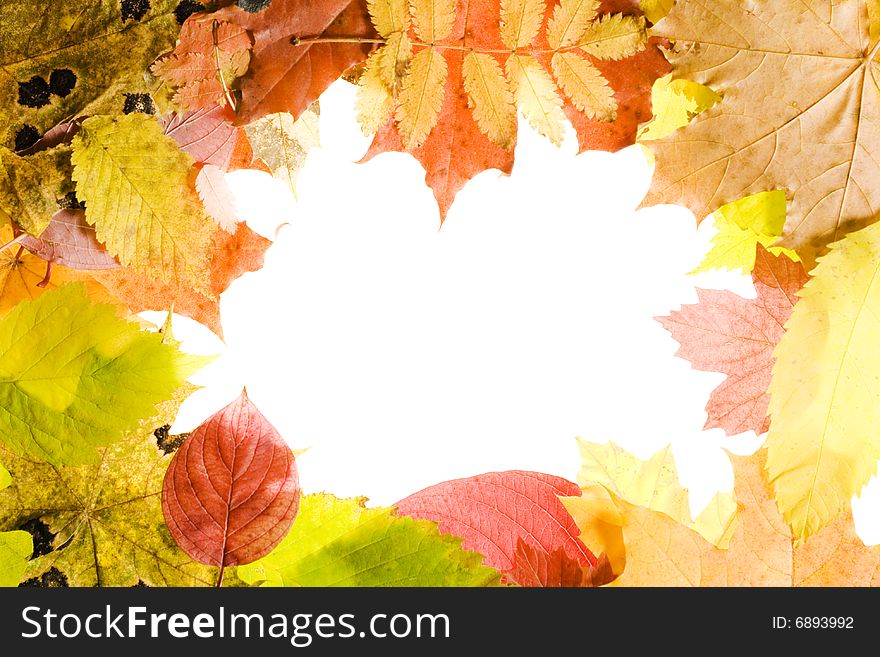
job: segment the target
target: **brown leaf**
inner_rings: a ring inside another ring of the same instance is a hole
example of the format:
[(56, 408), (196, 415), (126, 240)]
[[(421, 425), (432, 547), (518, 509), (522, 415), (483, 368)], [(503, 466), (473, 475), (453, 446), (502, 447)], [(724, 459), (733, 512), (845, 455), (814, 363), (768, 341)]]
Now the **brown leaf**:
[(524, 587), (547, 587), (551, 588), (568, 587), (597, 587), (611, 582), (616, 577), (607, 556), (603, 554), (598, 555), (596, 566), (581, 566), (576, 560), (571, 559), (561, 547), (550, 554), (535, 549), (519, 538), (513, 569), (506, 575), (510, 581)]
[(170, 532), (180, 547), (195, 561), (220, 567), (250, 563), (269, 553), (286, 535), (298, 512), (300, 492), (294, 455), (283, 439), (243, 392), (237, 400), (211, 417), (191, 434), (175, 454), (165, 475), (162, 492), (162, 510)]

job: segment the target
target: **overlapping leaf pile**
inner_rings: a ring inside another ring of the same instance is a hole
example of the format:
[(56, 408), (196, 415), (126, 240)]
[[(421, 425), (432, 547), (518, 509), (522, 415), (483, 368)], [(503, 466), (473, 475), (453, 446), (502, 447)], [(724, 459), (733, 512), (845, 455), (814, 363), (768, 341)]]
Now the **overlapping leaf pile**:
[[(880, 452), (880, 362), (877, 355), (880, 181), (880, 13), (874, 0), (758, 2), (671, 0), (340, 0), (199, 3), (188, 0), (56, 2), (49, 5), (0, 2), (0, 335), (0, 585), (519, 585), (528, 586), (873, 584), (880, 554), (855, 537), (848, 504), (875, 472)], [(185, 380), (205, 361), (180, 353), (168, 327), (151, 333), (132, 313), (174, 309), (222, 334), (218, 299), (237, 277), (260, 268), (270, 242), (242, 223), (226, 173), (249, 168), (271, 173), (290, 187), (317, 137), (318, 98), (341, 76), (357, 84), (360, 127), (374, 138), (365, 160), (388, 151), (410, 152), (423, 166), (443, 220), (466, 181), (487, 169), (512, 170), (519, 116), (555, 144), (572, 128), (581, 148), (613, 151), (642, 140), (657, 165), (648, 203), (680, 202), (717, 226), (711, 249), (695, 273), (723, 267), (752, 275), (756, 298), (700, 289), (699, 302), (661, 319), (694, 367), (728, 375), (708, 400), (706, 429), (767, 432), (766, 453), (734, 459), (735, 491), (717, 497), (694, 519), (668, 450), (644, 463), (617, 448), (583, 443), (579, 484), (538, 472), (499, 472), (437, 484), (384, 509), (327, 494), (301, 494), (294, 454), (244, 394), (187, 437), (167, 435), (178, 406), (193, 389)]]

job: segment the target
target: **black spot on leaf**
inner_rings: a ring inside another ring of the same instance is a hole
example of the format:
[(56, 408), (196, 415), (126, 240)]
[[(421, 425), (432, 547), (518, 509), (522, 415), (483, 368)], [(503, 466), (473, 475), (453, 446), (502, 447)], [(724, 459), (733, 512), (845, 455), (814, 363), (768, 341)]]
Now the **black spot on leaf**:
[(194, 0), (184, 0), (178, 4), (174, 11), (175, 17), (178, 24), (182, 25), (192, 14), (203, 11), (205, 7), (202, 3)]
[(271, 0), (237, 0), (237, 6), (246, 11), (251, 13), (255, 13), (263, 10), (271, 4)]
[(31, 578), (19, 584), (19, 587), (37, 587), (44, 588), (69, 587), (67, 576), (56, 567), (53, 566), (47, 571), (38, 577)]
[(59, 206), (63, 209), (85, 209), (85, 203), (80, 201), (76, 196), (75, 192), (68, 192), (63, 198), (59, 200)]
[(30, 558), (36, 558), (48, 554), (54, 550), (52, 543), (56, 535), (50, 531), (48, 526), (37, 517), (26, 522), (18, 528), (31, 534), (33, 540), (34, 550)]
[(121, 13), (122, 21), (133, 20), (138, 21), (145, 15), (150, 8), (149, 0), (121, 0)]
[(157, 110), (152, 98), (147, 94), (135, 93), (137, 94), (125, 94), (125, 98), (123, 110), (124, 114), (138, 113), (155, 114)]
[(144, 582), (143, 580), (139, 579), (137, 584), (133, 585), (132, 588), (149, 588), (149, 585)]
[(15, 133), (15, 150), (18, 151), (26, 150), (35, 144), (40, 138), (40, 133), (34, 126), (28, 125), (24, 125)]
[(77, 82), (77, 77), (75, 73), (69, 69), (57, 69), (51, 72), (49, 83), (50, 92), (53, 94), (63, 98), (70, 94)]
[(41, 76), (33, 76), (29, 81), (18, 83), (18, 103), (23, 106), (35, 108), (42, 107), (49, 103), (50, 93), (49, 84)]
[(173, 435), (170, 434), (170, 425), (167, 424), (153, 431), (159, 449), (166, 455), (173, 453), (181, 446), (188, 436), (188, 433)]

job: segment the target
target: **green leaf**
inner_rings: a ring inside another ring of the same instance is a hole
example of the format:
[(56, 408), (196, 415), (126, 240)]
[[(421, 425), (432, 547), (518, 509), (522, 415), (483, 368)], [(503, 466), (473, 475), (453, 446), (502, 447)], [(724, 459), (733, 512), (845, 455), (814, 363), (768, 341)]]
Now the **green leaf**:
[(98, 454), (95, 448), (112, 443), (137, 426), (138, 421), (155, 413), (155, 404), (169, 399), (186, 378), (207, 362), (204, 358), (185, 355), (172, 346), (163, 343), (161, 334), (141, 332), (137, 324), (119, 319), (114, 306), (91, 303), (82, 284), (72, 284), (44, 294), (35, 301), (19, 303), (0, 323), (0, 440), (18, 454), (44, 460), (56, 465), (97, 462)]
[(782, 247), (774, 246), (781, 236), (786, 217), (786, 200), (784, 191), (776, 190), (752, 195), (721, 207), (713, 215), (716, 227), (718, 231), (712, 240), (712, 247), (700, 265), (690, 273), (694, 274), (716, 269), (739, 270), (747, 274), (754, 270), (757, 244), (761, 244), (773, 255), (785, 255), (797, 263), (801, 260), (794, 251)]
[[(0, 145), (12, 149), (18, 131), (29, 125), (41, 134), (70, 117), (122, 112), (126, 92), (137, 93), (147, 91), (148, 84), (143, 74), (158, 55), (173, 48), (180, 28), (173, 13), (179, 0), (153, 0), (141, 3), (122, 3), (118, 0), (30, 0), (26, 1), (0, 0), (0, 32), (4, 36), (0, 53)], [(123, 21), (122, 5), (142, 4), (146, 10), (140, 17), (128, 12)]]
[(18, 585), (28, 565), (28, 560), (33, 552), (33, 541), (31, 535), (25, 531), (11, 531), (0, 533), (0, 587), (14, 587)]
[[(34, 235), (39, 235), (48, 225), (53, 215), (60, 209), (58, 200), (74, 189), (70, 177), (70, 147), (60, 146), (25, 157), (17, 155), (5, 148), (0, 147), (0, 217), (13, 217), (21, 228)], [(6, 220), (2, 220), (0, 226), (6, 224)]]
[(122, 440), (100, 451), (100, 462), (94, 465), (57, 467), (25, 457), (17, 457), (0, 446), (0, 456), (12, 472), (13, 485), (0, 493), (0, 530), (17, 528), (32, 519), (40, 519), (56, 535), (51, 543), (54, 550), (29, 562), (22, 578), (38, 577), (53, 568), (72, 586), (131, 586), (141, 582), (151, 586), (194, 586), (214, 584), (216, 569), (193, 562), (177, 546), (164, 523), (161, 507), (161, 492), (164, 475), (172, 456), (159, 449), (155, 432), (172, 424), (180, 404), (195, 388), (187, 384), (177, 391), (173, 399), (160, 405), (156, 415), (144, 421)]
[(164, 134), (159, 124), (150, 117), (141, 113), (115, 117), (97, 116), (86, 120), (73, 142), (73, 177), (78, 198), (86, 203), (86, 221), (96, 227), (96, 236), (122, 264), (177, 285), (186, 284), (213, 299), (209, 268), (213, 222), (207, 217), (195, 191), (193, 159), (179, 148), (175, 141)]
[(340, 499), (328, 494), (303, 496), (298, 516), (289, 534), (269, 555), (253, 563), (237, 569), (238, 576), (248, 584), (261, 583), (268, 586), (493, 586), (499, 584), (500, 576), (495, 570), (481, 565), (482, 555), (461, 549), (460, 539), (440, 533), (433, 522), (397, 516), (392, 508), (366, 508), (363, 499)]
[(0, 490), (7, 488), (12, 482), (11, 476), (7, 469), (0, 463)]

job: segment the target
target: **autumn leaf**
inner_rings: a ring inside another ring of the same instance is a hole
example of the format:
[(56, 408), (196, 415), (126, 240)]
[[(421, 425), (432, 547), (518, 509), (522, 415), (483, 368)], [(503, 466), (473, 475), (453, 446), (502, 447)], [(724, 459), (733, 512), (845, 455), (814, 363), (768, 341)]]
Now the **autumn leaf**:
[(229, 123), (224, 108), (217, 105), (181, 114), (174, 114), (159, 121), (163, 128), (164, 134), (172, 138), (182, 150), (190, 155), (196, 163), (213, 165), (225, 171), (236, 168), (236, 153), (247, 140), (243, 130)]
[[(739, 510), (737, 527), (726, 550), (716, 548), (693, 531), (664, 513), (629, 503), (599, 485), (586, 485), (582, 497), (563, 499), (564, 504), (578, 522), (586, 537), (591, 534), (597, 509), (608, 503), (615, 505), (619, 529), (626, 547), (626, 565), (622, 574), (612, 586), (853, 586), (876, 585), (880, 556), (880, 547), (865, 547), (855, 535), (851, 515), (844, 514), (800, 547), (777, 510), (765, 471), (765, 455), (763, 450), (750, 457), (733, 457), (735, 492)], [(657, 494), (664, 494), (661, 485)]]
[(0, 146), (0, 228), (13, 217), (18, 226), (34, 235), (40, 235), (60, 208), (59, 201), (74, 188), (70, 180), (70, 166), (71, 152), (68, 146), (62, 145), (28, 156), (17, 155)]
[(179, 28), (175, 13), (179, 0), (153, 0), (143, 4), (143, 11), (125, 15), (117, 0), (83, 3), (78, 0), (27, 2), (0, 2), (0, 31), (4, 35), (0, 61), (0, 147), (19, 148), (29, 134), (40, 136), (58, 124), (74, 116), (85, 116), (123, 111), (125, 92), (137, 93), (147, 91), (144, 72), (157, 56), (173, 47)]
[(318, 104), (314, 104), (300, 115), (295, 121), (293, 116), (285, 112), (268, 115), (248, 125), (244, 129), (257, 157), (267, 164), (275, 178), (285, 183), (295, 195), (296, 191), (296, 180), (310, 149), (320, 145), (318, 116), (319, 112)]
[(426, 488), (397, 503), (398, 513), (437, 522), (441, 531), (461, 538), (463, 548), (484, 554), (484, 564), (506, 574), (513, 570), (520, 538), (530, 547), (549, 556), (559, 549), (581, 566), (596, 567), (597, 559), (579, 539), (579, 530), (559, 500), (559, 496), (575, 496), (579, 494), (578, 486), (564, 479), (547, 474), (519, 471), (488, 473), (468, 478), (449, 481)]
[(0, 463), (0, 490), (4, 489), (10, 485), (12, 481), (11, 476), (6, 468)]
[(578, 482), (583, 486), (599, 484), (618, 497), (629, 503), (663, 513), (700, 534), (707, 541), (722, 549), (727, 547), (736, 525), (737, 502), (732, 493), (717, 493), (696, 519), (692, 519), (688, 490), (680, 485), (677, 471), (670, 447), (658, 452), (647, 461), (642, 461), (612, 443), (596, 444), (579, 438), (581, 465), (578, 475)]
[(537, 550), (519, 538), (513, 568), (508, 575), (510, 581), (524, 587), (561, 588), (602, 586), (614, 580), (616, 576), (606, 555), (599, 555), (596, 567), (584, 567), (566, 554), (562, 547), (550, 554)]
[[(698, 2), (678, 2), (651, 33), (674, 42), (670, 55), (676, 74), (708, 86), (722, 95), (723, 100), (687, 127), (651, 144), (657, 156), (657, 168), (646, 204), (672, 202), (687, 205), (700, 220), (720, 206), (751, 194), (778, 189), (785, 190), (789, 205), (783, 244), (811, 262), (833, 241), (874, 221), (880, 207), (880, 193), (877, 146), (880, 141), (880, 93), (877, 86), (876, 48), (869, 39), (865, 3), (853, 2), (832, 6), (817, 0), (787, 0), (751, 8), (736, 0), (718, 0), (710, 13)], [(754, 112), (756, 99), (760, 99), (761, 112)]]
[[(750, 430), (763, 434), (771, 425), (767, 413), (769, 398), (767, 393), (773, 362), (773, 352), (783, 335), (783, 328), (797, 302), (797, 294), (807, 280), (803, 267), (784, 256), (772, 256), (758, 244), (755, 267), (752, 276), (757, 295), (756, 299), (745, 299), (727, 291), (697, 290), (699, 304), (686, 306), (667, 317), (657, 318), (681, 345), (676, 355), (689, 360), (696, 369), (724, 373), (728, 377), (712, 393), (706, 409), (708, 416), (705, 429), (721, 428), (730, 436)], [(798, 347), (799, 352), (805, 348), (802, 342)], [(813, 359), (818, 351), (808, 356)]]
[(28, 566), (28, 560), (33, 551), (33, 541), (31, 535), (25, 531), (0, 532), (0, 587), (13, 587), (17, 586)]
[(189, 17), (182, 26), (178, 44), (173, 52), (155, 62), (151, 68), (151, 72), (177, 88), (172, 100), (185, 109), (198, 110), (228, 105), (234, 110), (237, 104), (231, 92), (235, 80), (247, 71), (250, 59), (251, 38), (246, 30), (237, 25), (217, 19), (211, 15), (197, 15)]
[(875, 345), (880, 334), (880, 293), (876, 284), (880, 261), (880, 226), (873, 226), (851, 234), (831, 247), (830, 253), (821, 259), (803, 290), (774, 356), (776, 360), (769, 389), (771, 423), (768, 438), (768, 472), (779, 505), (799, 542), (807, 539), (848, 508), (850, 498), (858, 493), (876, 471), (880, 445), (876, 428), (880, 419), (880, 385), (873, 374), (880, 366), (880, 355)]
[(32, 520), (44, 522), (52, 536), (51, 551), (28, 562), (24, 578), (39, 577), (49, 571), (68, 586), (132, 586), (141, 582), (150, 586), (199, 586), (212, 584), (215, 576), (210, 568), (193, 562), (178, 548), (163, 521), (160, 496), (163, 477), (171, 457), (158, 448), (154, 429), (173, 423), (179, 404), (193, 390), (192, 386), (185, 386), (176, 392), (173, 399), (160, 405), (155, 416), (142, 421), (123, 439), (100, 451), (100, 461), (93, 465), (56, 467), (40, 461), (16, 456), (3, 449), (0, 457), (13, 473), (14, 485), (0, 493), (0, 529), (17, 528)]
[(195, 290), (185, 284), (169, 284), (127, 268), (91, 272), (91, 277), (107, 290), (113, 298), (123, 299), (126, 306), (134, 312), (149, 310), (169, 310), (173, 307), (174, 312), (187, 316), (205, 325), (222, 338), (223, 334), (220, 313), (220, 295), (238, 278), (245, 273), (259, 270), (262, 266), (265, 253), (272, 242), (256, 233), (244, 223), (238, 223), (234, 233), (229, 233), (215, 226), (210, 249), (210, 296)]
[(746, 274), (751, 273), (755, 266), (756, 245), (760, 244), (772, 255), (783, 254), (795, 262), (801, 261), (796, 252), (783, 247), (775, 246), (782, 234), (786, 213), (785, 194), (781, 191), (777, 190), (752, 195), (721, 207), (712, 214), (718, 232), (713, 236), (711, 249), (699, 266), (689, 273), (694, 274), (716, 269), (738, 270)]
[(87, 270), (114, 269), (120, 266), (97, 241), (94, 228), (88, 225), (85, 219), (85, 211), (78, 209), (64, 209), (55, 213), (48, 226), (38, 238), (30, 235), (23, 235), (19, 243), (29, 251), (48, 263), (59, 264), (72, 269)]
[(299, 513), (291, 531), (272, 553), (252, 564), (237, 567), (238, 576), (246, 583), (267, 586), (497, 586), (500, 581), (499, 573), (481, 564), (482, 556), (463, 548), (459, 539), (440, 533), (433, 522), (398, 516), (392, 508), (366, 507), (364, 499), (341, 499), (328, 494), (302, 496)]
[(293, 453), (276, 430), (249, 399), (245, 391), (238, 399), (216, 413), (193, 431), (174, 456), (166, 472), (162, 492), (162, 511), (171, 534), (184, 551), (197, 562), (220, 567), (218, 585), (222, 584), (224, 568), (250, 563), (268, 554), (284, 538), (296, 518), (300, 496), (298, 474)]
[(80, 133), (73, 140), (73, 178), (76, 182), (77, 195), (86, 205), (86, 221), (95, 226), (97, 238), (121, 264), (173, 284), (187, 284), (207, 295), (211, 294), (208, 282), (211, 223), (204, 213), (189, 176), (195, 175), (192, 158), (181, 151), (173, 140), (162, 133), (162, 128), (150, 117), (139, 113), (116, 117), (93, 117), (83, 122)]
[[(493, 168), (509, 173), (513, 164), (517, 107), (534, 128), (557, 144), (561, 141), (566, 118), (574, 127), (581, 150), (596, 149), (615, 151), (634, 142), (638, 125), (650, 118), (650, 86), (669, 67), (655, 46), (647, 42), (644, 22), (635, 3), (625, 0), (544, 2), (540, 0), (473, 2), (466, 0), (440, 0), (432, 6), (446, 18), (429, 32), (419, 24), (433, 25), (419, 13), (423, 3), (413, 3), (413, 27), (407, 35), (414, 49), (403, 77), (393, 72), (401, 68), (397, 57), (380, 57), (382, 49), (399, 48), (391, 38), (369, 61), (360, 85), (370, 88), (371, 112), (360, 112), (366, 128), (382, 124), (381, 113), (388, 120), (378, 131), (366, 159), (387, 151), (410, 151), (426, 169), (426, 181), (433, 190), (444, 219), (457, 192), (480, 171)], [(399, 93), (387, 82), (402, 77)]]
[(673, 79), (671, 74), (656, 80), (652, 88), (652, 98), (651, 103), (653, 119), (640, 129), (638, 136), (639, 141), (648, 141), (665, 137), (676, 130), (689, 124), (693, 118), (720, 101), (720, 96), (706, 86), (684, 79)]
[(0, 440), (18, 455), (41, 459), (55, 465), (93, 463), (99, 458), (96, 448), (113, 443), (135, 427), (140, 420), (155, 413), (155, 405), (170, 398), (186, 377), (205, 364), (206, 359), (182, 354), (175, 348), (162, 343), (161, 336), (140, 331), (137, 324), (119, 319), (113, 306), (91, 303), (81, 284), (71, 284), (44, 294), (34, 301), (20, 303), (0, 321)]
[[(242, 96), (237, 111), (237, 119), (240, 124), (249, 124), (267, 115), (282, 112), (290, 113), (296, 119), (336, 80), (349, 68), (364, 61), (372, 47), (369, 43), (351, 43), (352, 39), (369, 39), (375, 37), (363, 0), (317, 0), (307, 3), (296, 0), (273, 0), (266, 9), (256, 12), (249, 12), (230, 6), (213, 14), (215, 18), (235, 24), (249, 31), (253, 36), (252, 60), (246, 74), (237, 82)], [(337, 37), (344, 37), (350, 40), (333, 41)]]

